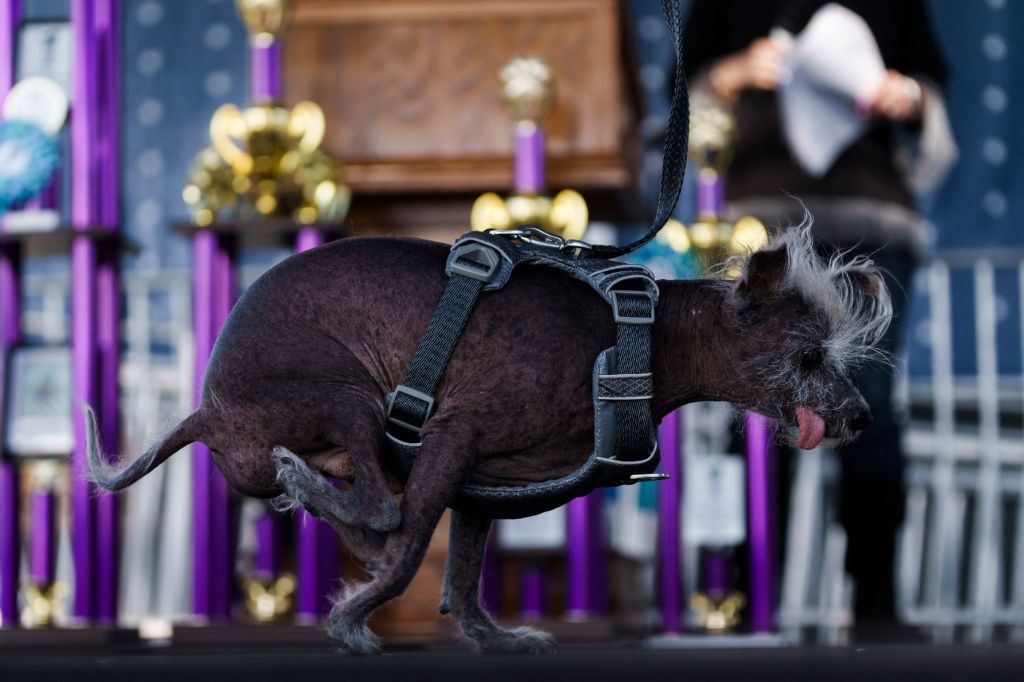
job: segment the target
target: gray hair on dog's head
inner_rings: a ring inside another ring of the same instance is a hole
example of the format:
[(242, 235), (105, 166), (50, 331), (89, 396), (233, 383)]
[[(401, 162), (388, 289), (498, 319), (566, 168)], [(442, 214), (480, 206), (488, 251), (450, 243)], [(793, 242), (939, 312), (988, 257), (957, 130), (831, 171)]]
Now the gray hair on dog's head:
[(818, 253), (811, 232), (812, 220), (809, 212), (801, 224), (779, 231), (766, 247), (745, 255), (733, 257), (724, 265), (724, 272), (739, 273), (739, 287), (769, 289), (776, 295), (797, 293), (827, 321), (829, 332), (824, 344), (832, 361), (840, 371), (846, 372), (867, 361), (892, 362), (886, 353), (878, 347), (890, 324), (893, 313), (891, 298), (880, 269), (866, 256), (849, 257), (849, 251), (839, 251), (827, 258)]

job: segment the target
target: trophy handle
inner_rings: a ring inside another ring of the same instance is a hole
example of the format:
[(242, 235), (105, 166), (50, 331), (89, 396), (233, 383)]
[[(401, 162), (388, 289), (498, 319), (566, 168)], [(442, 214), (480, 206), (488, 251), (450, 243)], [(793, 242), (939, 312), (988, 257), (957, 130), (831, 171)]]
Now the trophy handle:
[(500, 230), (509, 228), (511, 221), (510, 215), (504, 200), (497, 194), (490, 191), (481, 195), (475, 200), (471, 212), (470, 220), (472, 231), (483, 231), (491, 228)]
[(301, 101), (291, 109), (287, 126), (289, 135), (299, 138), (297, 146), (300, 151), (309, 153), (317, 150), (322, 142), (325, 134), (326, 123), (322, 109), (315, 103), (310, 101)]
[(241, 139), (245, 137), (247, 128), (243, 113), (233, 104), (224, 104), (216, 110), (210, 122), (210, 136), (212, 145), (217, 152), (233, 169), (237, 175), (247, 175), (251, 172), (253, 163), (252, 157), (235, 143), (235, 139)]
[(559, 192), (553, 199), (549, 221), (552, 228), (559, 232), (563, 239), (570, 240), (582, 239), (589, 221), (589, 212), (585, 201), (579, 193), (570, 189), (566, 189)]

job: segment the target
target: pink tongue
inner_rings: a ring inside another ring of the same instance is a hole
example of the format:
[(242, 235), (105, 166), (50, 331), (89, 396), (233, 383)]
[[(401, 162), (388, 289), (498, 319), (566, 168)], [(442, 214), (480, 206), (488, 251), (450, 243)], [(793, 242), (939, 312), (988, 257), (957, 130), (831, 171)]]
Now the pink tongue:
[(805, 406), (796, 407), (796, 415), (799, 427), (799, 437), (796, 444), (801, 448), (807, 450), (813, 449), (820, 443), (824, 436), (825, 432), (825, 424), (823, 419), (819, 415), (809, 408)]

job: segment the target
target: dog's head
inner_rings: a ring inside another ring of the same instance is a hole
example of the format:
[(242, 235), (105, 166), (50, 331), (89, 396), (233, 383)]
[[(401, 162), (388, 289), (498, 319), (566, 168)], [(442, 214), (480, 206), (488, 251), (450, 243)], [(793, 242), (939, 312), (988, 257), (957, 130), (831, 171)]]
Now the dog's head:
[(734, 380), (740, 385), (729, 391), (731, 401), (739, 407), (754, 410), (772, 418), (781, 437), (808, 450), (826, 439), (837, 445), (851, 440), (872, 421), (869, 407), (851, 379), (857, 368), (867, 361), (890, 362), (878, 346), (893, 316), (890, 295), (880, 271), (865, 257), (844, 259), (841, 253), (827, 259), (816, 253), (808, 225), (783, 231), (769, 245), (749, 255), (734, 259), (725, 265), (739, 274), (731, 288), (728, 316), (735, 327)]

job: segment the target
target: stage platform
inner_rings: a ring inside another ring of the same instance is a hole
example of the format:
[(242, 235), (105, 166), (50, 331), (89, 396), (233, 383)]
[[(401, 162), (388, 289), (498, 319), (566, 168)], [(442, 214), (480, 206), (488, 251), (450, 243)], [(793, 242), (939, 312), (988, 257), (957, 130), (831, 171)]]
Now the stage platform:
[(938, 680), (1024, 680), (1024, 646), (890, 646), (835, 648), (779, 648), (728, 650), (656, 650), (633, 644), (599, 648), (566, 647), (556, 656), (543, 658), (479, 656), (454, 648), (432, 649), (393, 647), (383, 657), (351, 658), (337, 655), (324, 646), (307, 649), (262, 647), (235, 648), (222, 650), (154, 649), (147, 651), (130, 648), (80, 654), (4, 652), (0, 660), (0, 681), (69, 680), (104, 682), (135, 682), (227, 680), (294, 682), (308, 680), (434, 682), (504, 682), (574, 682), (638, 682), (650, 680), (764, 682), (768, 680), (842, 682), (848, 680), (891, 680), (930, 682)]

